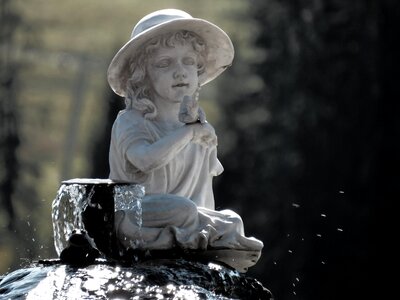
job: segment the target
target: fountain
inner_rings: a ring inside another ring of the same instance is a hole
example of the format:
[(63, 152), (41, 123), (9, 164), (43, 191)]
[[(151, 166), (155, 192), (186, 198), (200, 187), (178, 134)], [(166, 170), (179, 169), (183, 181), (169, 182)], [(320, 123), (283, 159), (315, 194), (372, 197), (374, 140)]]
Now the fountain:
[[(61, 259), (50, 259), (34, 262), (30, 267), (14, 271), (3, 278), (0, 282), (0, 299), (115, 299), (272, 299), (270, 292), (255, 279), (246, 276), (223, 263), (218, 262), (218, 258), (204, 252), (174, 249), (144, 252), (139, 250), (130, 252), (118, 245), (113, 224), (114, 212), (123, 209), (137, 209), (137, 225), (141, 223), (140, 209), (141, 199), (144, 195), (144, 189), (140, 185), (128, 183), (117, 183), (107, 179), (74, 179), (63, 182), (53, 203), (53, 216), (55, 247)], [(136, 247), (139, 242), (133, 241), (131, 249)]]
[(198, 104), (199, 88), (221, 74), (231, 63), (234, 53), (232, 43), (224, 31), (208, 21), (194, 18), (181, 10), (160, 10), (146, 16), (134, 27), (131, 38), (114, 57), (108, 70), (108, 81), (114, 92), (125, 98), (126, 109), (120, 112), (113, 126), (110, 148), (110, 179), (74, 179), (63, 181), (52, 206), (52, 216), (55, 247), (60, 259), (48, 259), (33, 263), (31, 267), (15, 271), (0, 280), (0, 299), (24, 298), (29, 299), (260, 299), (272, 299), (271, 293), (256, 280), (243, 274), (260, 259), (263, 243), (255, 238), (245, 236), (243, 221), (239, 215), (230, 210), (216, 211), (211, 180), (224, 170), (217, 157), (217, 139), (214, 128), (206, 121), (205, 113)]

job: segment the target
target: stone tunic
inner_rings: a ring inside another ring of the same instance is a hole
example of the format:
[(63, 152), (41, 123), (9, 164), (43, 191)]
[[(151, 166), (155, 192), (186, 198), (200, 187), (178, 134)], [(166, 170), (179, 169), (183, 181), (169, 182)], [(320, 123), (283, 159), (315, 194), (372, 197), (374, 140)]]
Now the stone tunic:
[(144, 185), (147, 194), (169, 194), (178, 195), (192, 200), (198, 206), (214, 209), (214, 199), (212, 187), (212, 178), (222, 173), (223, 168), (217, 157), (217, 152), (216, 147), (206, 147), (194, 143), (190, 143), (173, 158), (162, 166), (157, 166), (149, 172), (145, 173), (141, 171), (136, 167), (126, 158), (126, 154), (129, 148), (145, 144), (152, 144), (169, 133), (166, 127), (153, 121), (146, 120), (135, 110), (125, 110), (120, 112), (113, 126), (111, 143), (110, 148), (110, 179), (138, 183)]

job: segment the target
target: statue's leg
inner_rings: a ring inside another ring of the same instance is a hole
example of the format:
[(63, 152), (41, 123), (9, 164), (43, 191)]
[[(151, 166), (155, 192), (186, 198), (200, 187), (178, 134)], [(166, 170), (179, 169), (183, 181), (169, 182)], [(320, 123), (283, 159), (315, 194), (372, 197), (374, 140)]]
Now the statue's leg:
[(132, 247), (136, 247), (148, 249), (168, 249), (173, 247), (181, 241), (187, 240), (187, 233), (195, 231), (198, 227), (198, 213), (196, 205), (190, 200), (180, 196), (164, 194), (165, 195), (146, 195), (142, 202), (142, 213), (141, 220), (138, 220), (138, 215), (136, 211), (131, 210), (117, 211), (115, 215), (115, 224), (117, 236), (120, 242), (127, 248)]
[(246, 237), (244, 231), (244, 226), (240, 215), (231, 210), (216, 211), (201, 207), (198, 208), (200, 224), (210, 224), (204, 228), (206, 228), (209, 235), (208, 244), (210, 248), (221, 249), (231, 249), (252, 250), (261, 251), (263, 244), (262, 242), (252, 237)]
[(171, 225), (179, 227), (193, 226), (193, 222), (197, 222), (197, 215), (198, 213), (196, 204), (194, 202), (187, 198), (169, 194), (157, 194), (153, 195), (146, 195), (142, 201), (143, 221), (143, 227), (163, 227)]

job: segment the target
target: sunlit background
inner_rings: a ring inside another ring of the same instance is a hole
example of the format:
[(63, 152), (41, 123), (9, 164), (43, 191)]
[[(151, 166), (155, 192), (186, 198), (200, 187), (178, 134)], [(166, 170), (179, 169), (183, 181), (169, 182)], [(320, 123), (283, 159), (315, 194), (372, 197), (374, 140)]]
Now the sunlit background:
[(123, 107), (123, 99), (112, 94), (106, 80), (106, 70), (114, 54), (127, 41), (136, 22), (147, 13), (164, 8), (180, 8), (197, 17), (207, 19), (226, 31), (234, 43), (236, 54), (233, 66), (221, 76), (201, 90), (200, 100), (219, 137), (219, 156), (226, 170), (215, 182), (217, 209), (232, 208), (243, 216), (247, 235), (262, 239), (265, 244), (262, 259), (246, 274), (257, 278), (280, 299), (335, 299), (343, 293), (361, 295), (369, 280), (367, 263), (377, 249), (369, 240), (384, 202), (381, 190), (384, 157), (394, 156), (397, 150), (385, 138), (397, 133), (392, 110), (382, 105), (395, 87), (392, 64), (398, 54), (390, 43), (397, 30), (391, 25), (398, 13), (392, 1), (343, 1), (213, 0), (191, 1), (77, 0), (59, 1), (37, 0), (1, 0), (0, 13), (1, 80), (0, 107), (0, 274), (4, 274), (39, 259), (55, 257), (51, 219), (51, 205), (62, 180), (79, 177), (108, 177), (107, 153), (110, 128), (118, 110)]

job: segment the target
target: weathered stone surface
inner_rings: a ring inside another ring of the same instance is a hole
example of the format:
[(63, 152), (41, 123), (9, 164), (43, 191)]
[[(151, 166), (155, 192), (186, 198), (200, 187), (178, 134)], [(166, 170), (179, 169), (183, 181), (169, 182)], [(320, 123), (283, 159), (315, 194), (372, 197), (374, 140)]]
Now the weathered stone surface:
[(60, 264), (58, 260), (49, 261), (42, 261), (29, 268), (17, 270), (3, 277), (0, 283), (0, 299), (114, 299), (264, 299), (273, 299), (271, 293), (257, 280), (239, 273), (231, 269), (215, 263), (203, 263), (179, 259), (153, 259), (139, 262), (132, 266), (122, 266), (99, 260), (87, 267), (74, 267), (64, 264)]

